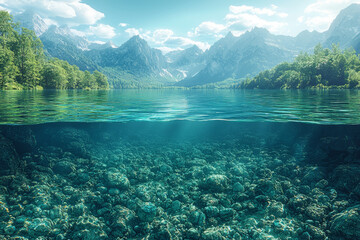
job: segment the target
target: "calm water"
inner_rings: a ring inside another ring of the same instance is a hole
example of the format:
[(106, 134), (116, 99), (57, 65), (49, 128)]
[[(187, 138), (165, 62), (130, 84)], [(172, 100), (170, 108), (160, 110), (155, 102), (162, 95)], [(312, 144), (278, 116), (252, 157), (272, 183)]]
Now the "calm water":
[(108, 91), (10, 91), (0, 92), (0, 239), (255, 239), (360, 239), (360, 111), (360, 91), (252, 91), (230, 90), (112, 90)]
[(0, 124), (34, 124), (50, 122), (114, 122), (139, 121), (160, 121), (183, 120), (199, 121), (216, 120), (262, 122), (266, 121), (275, 122), (301, 122), (323, 124), (360, 124), (360, 91), (341, 90), (319, 91), (313, 90), (293, 91), (273, 90), (275, 91), (248, 90), (244, 91), (240, 90), (121, 90), (99, 91), (57, 91), (47, 90), (45, 91), (0, 91)]

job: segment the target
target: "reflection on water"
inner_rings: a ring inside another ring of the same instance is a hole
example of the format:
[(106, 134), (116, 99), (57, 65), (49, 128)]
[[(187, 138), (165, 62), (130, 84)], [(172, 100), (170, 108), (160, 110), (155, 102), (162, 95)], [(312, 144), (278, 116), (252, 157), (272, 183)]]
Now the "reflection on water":
[(360, 96), (359, 91), (341, 90), (319, 91), (313, 90), (284, 91), (280, 90), (152, 90), (112, 90), (108, 91), (52, 90), (42, 91), (0, 91), (0, 124), (29, 124), (51, 122), (91, 122), (96, 121), (119, 122), (135, 120), (156, 121), (183, 120), (203, 121), (211, 120), (248, 121), (295, 122), (308, 122), (326, 124), (360, 124)]

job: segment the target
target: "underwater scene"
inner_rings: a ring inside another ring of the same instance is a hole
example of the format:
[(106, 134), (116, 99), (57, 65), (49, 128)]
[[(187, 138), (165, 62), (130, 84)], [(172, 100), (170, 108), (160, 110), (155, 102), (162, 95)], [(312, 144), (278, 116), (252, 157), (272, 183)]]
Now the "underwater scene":
[(1, 91), (0, 97), (0, 239), (57, 239), (197, 239), (212, 240), (235, 239), (340, 239), (360, 239), (360, 92), (355, 90), (199, 90), (164, 89), (160, 90), (56, 91)]

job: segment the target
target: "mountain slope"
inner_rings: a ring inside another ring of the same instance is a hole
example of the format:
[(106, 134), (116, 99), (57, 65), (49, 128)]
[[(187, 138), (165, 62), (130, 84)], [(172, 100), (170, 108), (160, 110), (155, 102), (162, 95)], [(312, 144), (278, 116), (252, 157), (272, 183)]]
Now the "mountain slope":
[(323, 45), (326, 47), (331, 47), (332, 43), (339, 44), (341, 48), (347, 48), (352, 46), (353, 39), (360, 33), (360, 4), (351, 4), (350, 6), (340, 11), (338, 15), (332, 23), (328, 31), (324, 32), (327, 38)]
[(203, 55), (203, 51), (195, 45), (191, 47), (184, 50), (171, 52), (165, 55), (167, 61), (169, 66), (169, 70), (174, 77), (178, 80), (182, 80), (188, 76), (193, 76), (197, 74), (201, 69), (205, 67), (205, 63)]
[(48, 26), (42, 18), (37, 14), (34, 11), (28, 10), (21, 14), (15, 15), (14, 18), (15, 22), (19, 22), (21, 27), (22, 27), (33, 30), (38, 37), (42, 35), (43, 33), (47, 31), (48, 27)]
[(40, 38), (48, 55), (64, 60), (68, 61), (71, 65), (76, 65), (82, 70), (87, 70), (92, 71), (98, 69), (98, 66), (89, 58), (85, 56), (85, 52), (81, 48), (85, 48), (89, 45), (86, 40), (80, 37), (73, 35), (70, 31), (66, 26), (62, 27), (51, 26), (48, 30), (41, 35)]
[(220, 40), (216, 43), (204, 54), (207, 62), (206, 67), (193, 77), (189, 77), (177, 83), (178, 86), (182, 86), (189, 87), (222, 81), (228, 78), (242, 78), (248, 75), (254, 75), (258, 72), (274, 66), (283, 61), (291, 61), (295, 53), (287, 49), (283, 48), (285, 42), (290, 40), (280, 36), (276, 36), (271, 34), (265, 29), (256, 28), (251, 31), (244, 34), (237, 38), (230, 33), (224, 38)]

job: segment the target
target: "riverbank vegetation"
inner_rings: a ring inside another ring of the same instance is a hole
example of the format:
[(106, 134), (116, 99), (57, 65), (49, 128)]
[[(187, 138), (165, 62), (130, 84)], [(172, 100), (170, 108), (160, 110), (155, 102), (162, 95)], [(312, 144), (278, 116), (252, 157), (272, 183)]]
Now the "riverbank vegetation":
[(20, 28), (18, 24), (14, 23), (10, 14), (5, 11), (0, 11), (0, 89), (10, 90), (31, 89), (108, 89), (109, 85), (106, 76), (96, 70), (92, 73), (85, 71), (81, 71), (77, 66), (68, 64), (68, 62), (53, 58), (48, 58), (44, 53), (43, 46), (40, 40), (33, 31), (24, 28)]
[(299, 89), (316, 88), (320, 89), (331, 88), (360, 88), (360, 60), (355, 51), (349, 50), (341, 51), (337, 45), (333, 45), (332, 49), (324, 48), (320, 45), (317, 45), (314, 50), (314, 54), (302, 53), (296, 57), (294, 62), (292, 63), (285, 62), (278, 65), (272, 69), (261, 72), (252, 79), (248, 79), (236, 86), (236, 88), (255, 89)]

